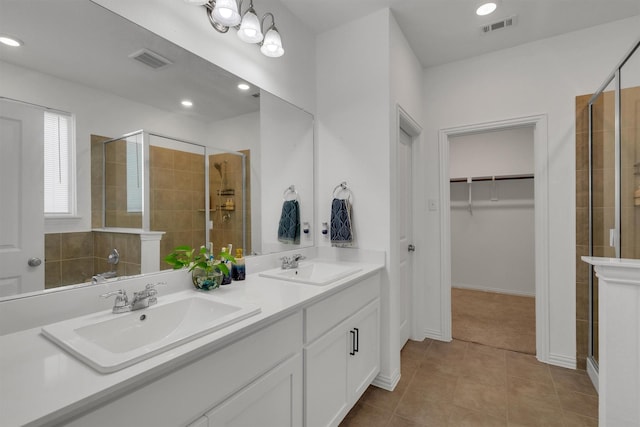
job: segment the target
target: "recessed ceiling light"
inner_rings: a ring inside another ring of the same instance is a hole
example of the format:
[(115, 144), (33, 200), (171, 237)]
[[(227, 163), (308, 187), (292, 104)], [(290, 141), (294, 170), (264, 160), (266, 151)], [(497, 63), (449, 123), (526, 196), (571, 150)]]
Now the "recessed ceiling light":
[(496, 2), (488, 2), (481, 4), (478, 8), (477, 7), (476, 14), (480, 16), (485, 16), (490, 14), (496, 10), (497, 6)]
[(241, 83), (237, 85), (238, 89), (245, 91), (250, 89), (250, 86), (248, 84), (244, 83)]
[(193, 106), (193, 102), (189, 100), (185, 100), (181, 101), (181, 104), (185, 107), (191, 107)]
[(8, 46), (14, 47), (18, 47), (23, 45), (24, 43), (20, 40), (14, 37), (13, 37), (6, 35), (0, 35), (0, 43), (2, 43)]

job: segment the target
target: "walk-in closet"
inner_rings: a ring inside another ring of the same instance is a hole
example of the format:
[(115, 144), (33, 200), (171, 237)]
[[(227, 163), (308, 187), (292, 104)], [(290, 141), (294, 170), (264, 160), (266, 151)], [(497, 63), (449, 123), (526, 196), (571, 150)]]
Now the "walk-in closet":
[(451, 263), (452, 303), (452, 338), (532, 354), (536, 353), (535, 324), (534, 190), (534, 128), (529, 126), (449, 137), (450, 179)]

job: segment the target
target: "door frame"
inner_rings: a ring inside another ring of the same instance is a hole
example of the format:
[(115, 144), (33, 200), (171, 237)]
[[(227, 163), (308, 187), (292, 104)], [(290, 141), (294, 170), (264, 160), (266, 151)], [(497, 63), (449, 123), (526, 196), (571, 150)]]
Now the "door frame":
[[(413, 241), (416, 241), (417, 198), (416, 194), (416, 172), (419, 165), (417, 152), (422, 132), (421, 126), (400, 105), (396, 103), (396, 125), (394, 131), (395, 138), (391, 153), (391, 168), (393, 180), (390, 201), (393, 207), (397, 206), (397, 196), (394, 190), (397, 180), (397, 154), (400, 141), (400, 132), (403, 131), (411, 137), (412, 163), (412, 201), (412, 227)], [(420, 325), (419, 316), (424, 290), (416, 286), (416, 267), (418, 263), (414, 261), (412, 265), (410, 291), (412, 302), (410, 317), (410, 339), (422, 339), (419, 326)], [(392, 232), (391, 245), (391, 263), (393, 272), (399, 269), (399, 246), (397, 241), (400, 232), (398, 218), (398, 208), (391, 208), (391, 228)], [(392, 334), (392, 338), (399, 343), (400, 339), (400, 332), (399, 311), (395, 311), (393, 328), (398, 330)], [(400, 290), (393, 292), (396, 310), (400, 310)], [(419, 247), (413, 255), (415, 257), (421, 251)], [(396, 276), (392, 273), (392, 277)]]
[(450, 167), (449, 142), (450, 137), (482, 132), (503, 130), (516, 127), (534, 126), (534, 191), (535, 281), (536, 345), (536, 358), (543, 362), (549, 362), (550, 315), (549, 284), (549, 239), (548, 235), (549, 223), (548, 200), (548, 139), (546, 114), (542, 114), (441, 129), (439, 132), (441, 232), (440, 241), (440, 280), (442, 340), (452, 341), (451, 294), (451, 240), (449, 171)]

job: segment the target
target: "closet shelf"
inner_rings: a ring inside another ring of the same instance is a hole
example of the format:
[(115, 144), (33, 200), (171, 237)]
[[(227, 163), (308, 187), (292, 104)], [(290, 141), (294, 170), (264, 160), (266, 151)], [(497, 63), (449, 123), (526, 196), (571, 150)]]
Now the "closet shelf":
[[(529, 179), (533, 179), (535, 175), (531, 174), (521, 174), (519, 175), (507, 175), (485, 176), (471, 177), (471, 182), (490, 181), (508, 180)], [(449, 182), (468, 182), (469, 177), (461, 177), (459, 178), (451, 178)]]
[[(497, 201), (483, 200), (480, 201), (474, 201), (472, 205), (473, 208), (494, 208), (498, 209), (508, 207), (534, 207), (534, 200), (503, 200)], [(451, 201), (450, 206), (451, 209), (461, 209), (468, 210), (469, 208), (468, 202), (464, 201)]]

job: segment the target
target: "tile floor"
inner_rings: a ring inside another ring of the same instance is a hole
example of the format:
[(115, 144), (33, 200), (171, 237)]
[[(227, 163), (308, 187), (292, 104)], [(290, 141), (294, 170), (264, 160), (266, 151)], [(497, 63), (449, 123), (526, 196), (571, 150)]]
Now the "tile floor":
[(463, 426), (477, 427), (488, 426), (534, 426), (593, 427), (598, 425), (598, 397), (586, 373), (552, 366), (538, 362), (534, 356), (458, 340), (447, 343), (428, 340), (421, 342), (409, 341), (401, 352), (401, 380), (394, 391), (390, 392), (371, 386), (343, 421), (340, 426), (396, 427), (440, 426), (444, 427)]
[(535, 354), (536, 348), (535, 325), (535, 298), (465, 289), (452, 288), (452, 338), (482, 344), (498, 348), (531, 354)]

